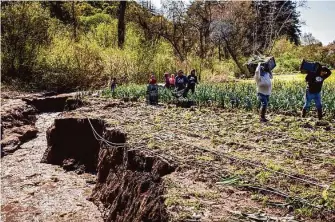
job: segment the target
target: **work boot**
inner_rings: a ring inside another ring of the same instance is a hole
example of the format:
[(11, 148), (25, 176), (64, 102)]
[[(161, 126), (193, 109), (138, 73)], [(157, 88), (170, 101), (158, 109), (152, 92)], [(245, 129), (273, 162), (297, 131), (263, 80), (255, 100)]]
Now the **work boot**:
[(261, 108), (260, 113), (260, 121), (263, 122), (268, 122), (268, 121), (265, 117), (266, 112), (266, 108)]
[(318, 119), (321, 120), (322, 120), (323, 115), (322, 110), (323, 109), (318, 109), (317, 111), (318, 115)]
[(307, 110), (306, 109), (302, 109), (301, 116), (303, 118), (305, 118), (307, 113)]

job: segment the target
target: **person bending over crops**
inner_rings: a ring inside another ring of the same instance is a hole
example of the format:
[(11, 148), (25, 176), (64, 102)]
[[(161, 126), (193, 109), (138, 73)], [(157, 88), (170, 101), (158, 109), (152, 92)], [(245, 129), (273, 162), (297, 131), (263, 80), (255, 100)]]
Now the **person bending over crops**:
[(311, 101), (314, 99), (317, 110), (318, 115), (318, 119), (321, 120), (323, 116), (322, 112), (321, 91), (323, 83), (323, 81), (331, 75), (331, 72), (327, 67), (323, 66), (320, 71), (316, 73), (310, 72), (307, 75), (305, 79), (307, 83), (307, 85), (305, 97), (305, 102), (302, 111), (302, 117), (306, 116), (308, 109), (309, 111)]
[(187, 95), (187, 90), (188, 78), (184, 75), (182, 70), (180, 70), (178, 71), (178, 75), (175, 79), (175, 87), (176, 91), (180, 92), (183, 91), (183, 97), (186, 97)]
[(271, 94), (272, 88), (272, 84), (271, 80), (272, 78), (272, 74), (270, 70), (264, 65), (262, 63), (258, 63), (258, 65), (255, 71), (255, 76), (254, 76), (257, 86), (257, 95), (259, 100), (261, 104), (260, 113), (260, 121), (262, 122), (266, 122), (268, 121), (265, 116), (269, 101), (269, 98)]
[(193, 95), (195, 91), (195, 86), (198, 82), (197, 80), (197, 76), (195, 75), (195, 71), (194, 68), (191, 72), (191, 73), (188, 77), (188, 90), (192, 90), (191, 91)]

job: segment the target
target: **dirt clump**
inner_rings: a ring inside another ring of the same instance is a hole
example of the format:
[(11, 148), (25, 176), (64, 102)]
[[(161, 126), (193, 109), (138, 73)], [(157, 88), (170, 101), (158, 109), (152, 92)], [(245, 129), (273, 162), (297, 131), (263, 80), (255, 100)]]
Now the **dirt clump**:
[[(162, 177), (174, 171), (176, 168), (164, 160), (158, 157), (149, 156), (137, 150), (131, 150), (125, 147), (110, 147), (103, 144), (99, 154), (98, 173), (97, 184), (93, 191), (91, 198), (95, 204), (99, 206), (100, 210), (103, 211), (105, 221), (114, 221), (118, 222), (125, 221), (168, 221), (168, 215), (165, 208), (163, 195), (164, 193), (164, 186), (162, 181)], [(115, 138), (115, 135), (108, 138)]]
[(6, 137), (0, 141), (0, 144), (3, 150), (3, 155), (6, 155), (15, 151), (20, 148), (20, 145), (36, 137), (38, 131), (35, 126), (28, 125), (24, 125), (20, 127), (15, 127), (8, 129), (5, 130), (5, 133)]
[(59, 118), (55, 119), (54, 123), (47, 131), (47, 148), (42, 158), (41, 162), (63, 166), (64, 169), (69, 170), (76, 170), (80, 173), (85, 172), (95, 172), (97, 164), (100, 147), (99, 141), (95, 138), (90, 124), (91, 123), (94, 129), (99, 135), (103, 134), (105, 127), (105, 122), (99, 119), (90, 119), (90, 121), (86, 118), (77, 118), (67, 117), (65, 118)]
[(36, 121), (36, 109), (19, 99), (9, 99), (1, 101), (3, 102), (1, 109), (1, 139), (0, 143), (1, 147), (1, 157), (13, 152), (18, 149), (19, 149), (21, 144), (35, 137), (36, 137), (37, 131), (36, 127), (34, 125)]

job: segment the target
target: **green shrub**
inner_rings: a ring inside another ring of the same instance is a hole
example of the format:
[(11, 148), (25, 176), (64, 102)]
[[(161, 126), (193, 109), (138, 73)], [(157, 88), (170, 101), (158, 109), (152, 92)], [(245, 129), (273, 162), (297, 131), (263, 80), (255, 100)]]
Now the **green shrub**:
[(106, 82), (103, 75), (104, 66), (99, 47), (87, 41), (83, 40), (76, 42), (72, 41), (69, 36), (64, 35), (54, 39), (50, 47), (41, 52), (38, 63), (39, 65), (39, 72), (35, 73), (40, 81), (36, 83), (39, 88), (62, 90), (73, 90), (77, 88), (87, 88), (102, 85)]
[(51, 39), (48, 30), (51, 20), (48, 11), (41, 7), (40, 3), (36, 2), (17, 2), (13, 3), (1, 4), (1, 64), (2, 80), (6, 81), (11, 78), (18, 78), (27, 81), (32, 81), (32, 75), (35, 70), (37, 57), (42, 47), (48, 45)]

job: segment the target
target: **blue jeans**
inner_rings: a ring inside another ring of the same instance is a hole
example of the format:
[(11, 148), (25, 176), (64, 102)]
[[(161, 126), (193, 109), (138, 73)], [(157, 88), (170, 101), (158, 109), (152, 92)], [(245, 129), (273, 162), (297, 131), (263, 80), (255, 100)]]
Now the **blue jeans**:
[(322, 93), (311, 93), (308, 91), (306, 91), (305, 98), (305, 105), (304, 103), (303, 109), (309, 110), (312, 99), (313, 101), (314, 99), (316, 107), (319, 111), (319, 109), (322, 109), (321, 94)]
[(258, 93), (257, 95), (259, 100), (261, 104), (261, 108), (267, 108), (269, 101), (269, 97), (270, 97), (269, 95), (265, 95), (261, 93)]

